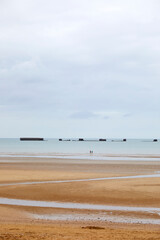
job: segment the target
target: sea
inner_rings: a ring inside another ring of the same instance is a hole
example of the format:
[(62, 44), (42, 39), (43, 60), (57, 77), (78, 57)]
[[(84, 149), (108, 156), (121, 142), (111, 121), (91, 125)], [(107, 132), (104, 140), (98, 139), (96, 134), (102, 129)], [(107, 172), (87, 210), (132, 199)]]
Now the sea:
[(47, 138), (42, 141), (22, 141), (18, 138), (0, 138), (0, 155), (15, 154), (19, 155), (20, 154), (27, 155), (31, 154), (32, 155), (57, 155), (71, 155), (71, 154), (79, 156), (100, 156), (121, 155), (126, 156), (124, 155), (137, 156), (135, 155), (142, 156), (155, 156), (160, 157), (160, 139), (158, 139), (155, 142), (154, 139), (126, 139), (126, 142), (122, 139), (106, 139), (106, 141), (99, 141), (99, 139), (82, 139), (85, 141), (79, 141), (79, 139), (63, 139), (60, 142), (59, 139), (52, 138)]

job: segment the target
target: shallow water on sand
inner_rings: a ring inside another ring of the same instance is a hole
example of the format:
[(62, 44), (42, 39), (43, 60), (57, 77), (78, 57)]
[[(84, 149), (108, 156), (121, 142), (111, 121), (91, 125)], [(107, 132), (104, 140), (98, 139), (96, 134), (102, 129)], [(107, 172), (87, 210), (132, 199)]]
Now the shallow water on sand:
[(4, 183), (0, 184), (0, 186), (8, 186), (27, 185), (44, 184), (49, 184), (56, 183), (54, 184), (63, 183), (68, 183), (81, 182), (98, 181), (110, 180), (123, 179), (131, 179), (148, 178), (155, 178), (160, 177), (160, 174), (152, 174), (148, 175), (142, 175), (128, 176), (112, 177), (98, 178), (82, 179), (66, 180), (58, 180), (44, 181), (40, 181), (26, 182), (10, 183)]
[[(113, 156), (115, 155), (109, 156), (104, 156), (101, 154), (89, 154), (91, 155), (83, 154), (76, 155), (74, 154), (66, 155), (62, 154), (52, 155), (32, 155), (22, 154), (24, 155), (18, 154), (20, 155), (14, 154), (0, 154), (0, 157), (8, 158), (12, 158), (11, 159), (12, 160), (1, 159), (0, 162), (25, 162), (34, 161), (31, 159), (35, 159), (35, 160), (40, 162), (43, 159), (51, 160), (54, 159), (63, 159), (83, 160), (87, 160), (98, 161), (96, 160), (105, 161), (114, 161), (112, 160), (119, 161), (160, 161), (160, 157), (159, 155), (151, 156), (153, 157), (146, 155), (125, 156), (127, 155), (121, 156)], [(24, 158), (23, 159), (24, 160), (20, 160), (20, 158)], [(24, 157), (25, 158), (27, 158), (25, 161)], [(13, 161), (12, 159), (13, 157), (14, 159)], [(16, 158), (18, 159), (15, 160), (15, 158)]]
[[(92, 204), (86, 204), (67, 202), (60, 203), (60, 202), (37, 201), (31, 200), (12, 199), (4, 198), (0, 198), (0, 204), (5, 205), (23, 206), (38, 207), (48, 208), (69, 209), (90, 210), (102, 210), (107, 212), (105, 213), (93, 214), (74, 214), (76, 213), (70, 214), (30, 214), (32, 218), (44, 220), (63, 221), (103, 221), (119, 223), (152, 224), (160, 224), (160, 217), (158, 219), (157, 217), (160, 216), (160, 212), (160, 208), (148, 207), (141, 207), (119, 206), (104, 205)], [(115, 211), (128, 212), (139, 212), (144, 213), (157, 214), (157, 215), (156, 220), (155, 218), (141, 218), (126, 216), (113, 215), (111, 214)]]
[(0, 204), (5, 205), (27, 206), (35, 207), (54, 208), (71, 209), (75, 209), (94, 210), (115, 211), (121, 211), (136, 212), (140, 212), (157, 213), (159, 216), (160, 214), (160, 208), (150, 207), (139, 207), (121, 206), (102, 205), (94, 204), (75, 203), (69, 202), (62, 202), (64, 203), (58, 202), (44, 201), (28, 200), (14, 199), (4, 198), (0, 198)]
[(24, 185), (28, 185), (43, 184), (60, 183), (67, 183), (82, 182), (99, 181), (110, 180), (123, 179), (127, 179), (144, 178), (155, 178), (160, 177), (160, 174), (151, 174), (147, 175), (140, 175), (130, 176), (114, 177), (97, 178), (80, 179), (66, 180), (54, 180), (48, 181), (26, 182), (10, 183), (2, 183), (0, 184), (1, 188), (3, 186), (11, 186)]
[(109, 214), (69, 214), (42, 214), (44, 215), (38, 214), (32, 214), (32, 217), (36, 219), (44, 220), (61, 221), (87, 221), (87, 222), (89, 221), (94, 222), (92, 221), (107, 222), (120, 223), (139, 224), (151, 224), (160, 225), (160, 219), (146, 218), (140, 218), (125, 216), (112, 216), (111, 213)]

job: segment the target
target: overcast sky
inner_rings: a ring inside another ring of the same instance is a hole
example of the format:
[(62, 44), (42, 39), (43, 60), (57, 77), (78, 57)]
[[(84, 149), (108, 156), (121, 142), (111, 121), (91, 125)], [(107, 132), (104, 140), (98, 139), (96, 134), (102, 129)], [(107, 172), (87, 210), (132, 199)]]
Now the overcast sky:
[(160, 13), (160, 0), (154, 0), (58, 0), (0, 0), (0, 127), (0, 137), (40, 136), (47, 137), (121, 137), (127, 138), (160, 137)]

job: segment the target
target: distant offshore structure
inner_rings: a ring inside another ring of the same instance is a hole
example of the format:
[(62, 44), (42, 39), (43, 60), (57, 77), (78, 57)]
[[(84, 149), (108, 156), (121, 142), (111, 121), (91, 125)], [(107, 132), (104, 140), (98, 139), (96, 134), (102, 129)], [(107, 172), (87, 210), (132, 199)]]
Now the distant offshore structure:
[(86, 139), (82, 138), (76, 139), (64, 139), (60, 138), (59, 141), (75, 141), (84, 142), (82, 141), (90, 142), (94, 142), (103, 141), (107, 141), (107, 139), (101, 139), (103, 138), (99, 139)]
[(82, 138), (76, 139), (65, 139), (59, 138), (59, 141), (75, 141), (84, 142), (82, 141), (89, 142), (97, 142), (102, 141), (106, 141), (108, 140), (103, 138), (97, 139), (86, 139)]
[(26, 137), (22, 137), (21, 136), (20, 141), (44, 141), (44, 138), (38, 138)]
[[(86, 139), (82, 138), (76, 139), (64, 139), (60, 138), (59, 141), (73, 141), (84, 142), (82, 141), (87, 142), (126, 142), (129, 140), (125, 138), (121, 139), (108, 139), (104, 138), (94, 139)], [(143, 141), (145, 140), (140, 140), (140, 141), (144, 142), (142, 141), (147, 142), (157, 142), (160, 140), (156, 139), (149, 139), (151, 140), (147, 140)]]

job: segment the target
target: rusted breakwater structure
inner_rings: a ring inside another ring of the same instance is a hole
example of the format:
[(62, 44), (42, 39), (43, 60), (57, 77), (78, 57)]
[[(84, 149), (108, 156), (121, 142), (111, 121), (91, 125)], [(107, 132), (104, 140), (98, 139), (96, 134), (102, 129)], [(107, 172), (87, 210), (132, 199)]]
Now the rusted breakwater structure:
[(35, 138), (29, 137), (25, 138), (27, 137), (24, 137), (20, 138), (20, 141), (44, 141), (44, 139), (42, 138)]

